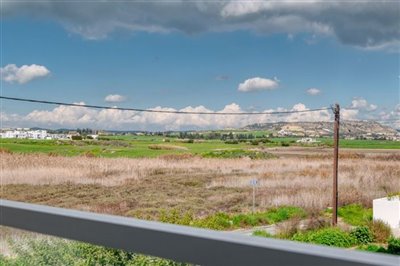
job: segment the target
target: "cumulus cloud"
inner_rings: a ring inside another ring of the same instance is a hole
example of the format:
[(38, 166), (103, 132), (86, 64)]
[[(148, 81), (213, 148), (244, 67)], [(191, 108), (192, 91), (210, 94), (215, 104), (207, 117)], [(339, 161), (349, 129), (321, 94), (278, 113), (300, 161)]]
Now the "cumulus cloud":
[(50, 71), (44, 66), (34, 64), (30, 65), (23, 65), (20, 67), (18, 67), (14, 64), (9, 64), (4, 67), (0, 68), (0, 71), (2, 79), (7, 82), (12, 83), (16, 82), (20, 84), (23, 84), (31, 81), (35, 79), (44, 77), (49, 75)]
[[(141, 130), (169, 130), (202, 129), (239, 128), (249, 124), (284, 121), (331, 121), (332, 117), (330, 110), (324, 110), (315, 112), (299, 113), (295, 113), (283, 116), (279, 115), (264, 114), (260, 115), (241, 115), (237, 116), (227, 115), (209, 115), (187, 114), (183, 115), (164, 113), (156, 113), (125, 111), (113, 109), (100, 110), (83, 107), (67, 106), (58, 106), (51, 110), (34, 110), (25, 115), (19, 115), (2, 113), (4, 126), (37, 126), (53, 128), (65, 128), (88, 127), (102, 129)], [(219, 113), (240, 113), (245, 111), (236, 103), (230, 103), (220, 110), (215, 111)], [(263, 110), (264, 112), (281, 111), (290, 111), (309, 110), (304, 104), (299, 103), (290, 108), (280, 108)], [(194, 107), (190, 106), (180, 109), (180, 111), (207, 112), (215, 112), (201, 105)], [(156, 110), (161, 110), (176, 111), (176, 109), (159, 106), (151, 109)], [(77, 104), (85, 104), (81, 102)]]
[(180, 1), (118, 2), (106, 0), (97, 3), (71, 2), (59, 2), (48, 0), (38, 2), (32, 1), (8, 1), (2, 4), (3, 12), (5, 18), (27, 15), (37, 18), (52, 19), (62, 24), (67, 30), (81, 35), (89, 39), (98, 39), (105, 38), (111, 33), (117, 30), (154, 32), (166, 32), (177, 31), (190, 34), (209, 31), (213, 32), (243, 30), (247, 30), (263, 34), (281, 33), (288, 34), (306, 33), (335, 37), (340, 43), (371, 49), (391, 49), (400, 45), (400, 31), (398, 25), (398, 16), (400, 9), (398, 2), (381, 0), (373, 1), (304, 1), (300, 0), (264, 1), (259, 0), (255, 1)]
[(271, 90), (276, 89), (279, 85), (279, 81), (277, 78), (269, 79), (265, 78), (255, 77), (246, 80), (242, 83), (240, 83), (238, 87), (238, 91), (243, 92), (248, 92), (266, 90)]
[(126, 101), (126, 97), (118, 94), (109, 94), (111, 95), (107, 95), (104, 100), (105, 102), (114, 103), (122, 102)]
[(341, 112), (341, 119), (346, 120), (356, 120), (359, 114), (359, 110), (351, 109), (342, 108), (340, 112)]
[(377, 110), (378, 106), (377, 105), (368, 103), (368, 101), (361, 97), (357, 97), (352, 100), (352, 102), (350, 108), (355, 109), (359, 109), (359, 110), (371, 112)]
[(400, 104), (397, 104), (393, 110), (386, 111), (382, 111), (379, 113), (379, 117), (382, 122), (386, 121), (394, 127), (398, 129), (400, 129)]
[(318, 89), (316, 88), (309, 88), (306, 92), (308, 92), (306, 93), (313, 96), (318, 95), (322, 92)]

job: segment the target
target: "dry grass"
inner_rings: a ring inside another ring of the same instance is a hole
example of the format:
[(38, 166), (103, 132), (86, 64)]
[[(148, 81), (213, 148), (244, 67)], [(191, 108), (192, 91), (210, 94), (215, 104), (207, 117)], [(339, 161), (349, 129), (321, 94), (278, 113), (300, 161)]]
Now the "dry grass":
[[(281, 158), (269, 160), (231, 159), (205, 159), (189, 156), (167, 156), (155, 159), (127, 159), (123, 158), (113, 159), (82, 157), (69, 158), (57, 156), (0, 153), (2, 194), (5, 198), (101, 212), (133, 216), (154, 215), (161, 209), (179, 208), (194, 210), (195, 214), (199, 215), (220, 210), (233, 212), (249, 210), (251, 202), (251, 191), (249, 180), (257, 177), (260, 181), (257, 190), (258, 208), (285, 205), (300, 206), (314, 211), (324, 209), (330, 205), (332, 180), (332, 161), (326, 156), (318, 156), (311, 158), (306, 156)], [(369, 207), (373, 198), (385, 196), (389, 192), (400, 191), (400, 157), (396, 154), (372, 153), (354, 154), (348, 153), (340, 159), (339, 194), (340, 204), (359, 203)]]
[(188, 150), (188, 148), (181, 146), (174, 145), (158, 144), (151, 144), (153, 145), (149, 145), (148, 148), (154, 150)]

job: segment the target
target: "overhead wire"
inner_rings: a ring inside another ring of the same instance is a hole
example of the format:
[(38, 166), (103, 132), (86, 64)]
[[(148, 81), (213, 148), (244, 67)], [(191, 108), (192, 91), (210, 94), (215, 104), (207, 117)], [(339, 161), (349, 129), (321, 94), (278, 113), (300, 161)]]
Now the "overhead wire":
[(71, 106), (85, 108), (101, 109), (112, 110), (131, 111), (140, 112), (157, 113), (178, 114), (183, 114), (206, 115), (275, 115), (284, 114), (303, 113), (321, 111), (331, 110), (331, 107), (326, 107), (313, 109), (301, 110), (282, 111), (260, 112), (222, 112), (190, 111), (168, 110), (148, 109), (134, 108), (116, 107), (96, 105), (91, 105), (75, 103), (70, 103), (54, 101), (38, 100), (34, 99), (20, 98), (14, 97), (0, 96), (0, 99), (15, 101), (36, 103), (56, 105), (67, 106)]

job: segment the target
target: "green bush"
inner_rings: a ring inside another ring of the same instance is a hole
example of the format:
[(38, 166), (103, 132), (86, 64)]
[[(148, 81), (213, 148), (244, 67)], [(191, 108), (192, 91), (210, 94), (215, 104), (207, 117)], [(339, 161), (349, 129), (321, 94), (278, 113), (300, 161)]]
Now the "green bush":
[(250, 143), (252, 145), (259, 145), (260, 141), (258, 140), (251, 140)]
[(400, 238), (395, 238), (393, 237), (389, 238), (386, 250), (384, 247), (376, 245), (363, 245), (359, 247), (358, 248), (358, 249), (368, 251), (375, 252), (386, 253), (394, 255), (400, 255)]
[(373, 236), (370, 230), (367, 226), (359, 226), (361, 227), (357, 227), (351, 231), (350, 236), (354, 238), (358, 244), (367, 244), (373, 242)]
[(82, 136), (71, 136), (71, 139), (74, 140), (82, 140), (83, 139)]
[(396, 255), (400, 255), (400, 238), (397, 238), (391, 237), (388, 242), (387, 253)]
[(227, 140), (223, 143), (228, 144), (239, 144), (239, 141), (237, 140)]
[(313, 243), (317, 244), (347, 248), (353, 246), (355, 242), (354, 238), (347, 233), (343, 231), (338, 228), (325, 228), (320, 230), (304, 232), (295, 234), (292, 238), (292, 240), (296, 241)]
[(192, 223), (193, 226), (198, 227), (211, 229), (216, 230), (224, 230), (229, 228), (232, 226), (232, 222), (230, 216), (224, 213), (217, 213), (215, 214), (202, 219), (196, 220)]
[(338, 216), (343, 218), (344, 221), (349, 224), (355, 226), (360, 226), (365, 225), (370, 221), (372, 220), (372, 209), (364, 208), (362, 205), (358, 204), (353, 204), (349, 205), (343, 206), (338, 209)]

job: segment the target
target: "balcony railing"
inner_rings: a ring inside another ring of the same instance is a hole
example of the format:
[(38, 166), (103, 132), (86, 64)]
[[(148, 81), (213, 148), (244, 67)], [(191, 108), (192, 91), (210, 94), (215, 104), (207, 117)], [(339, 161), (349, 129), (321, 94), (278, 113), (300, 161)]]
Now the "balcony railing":
[(281, 240), (246, 236), (228, 232), (222, 232), (174, 225), (123, 217), (93, 213), (11, 201), (1, 199), (0, 204), (0, 224), (2, 225), (30, 231), (104, 246), (108, 247), (170, 259), (175, 261), (191, 263), (199, 265), (295, 265), (337, 265), (346, 266), (367, 265), (400, 266), (400, 258), (395, 256), (355, 251), (312, 245)]

